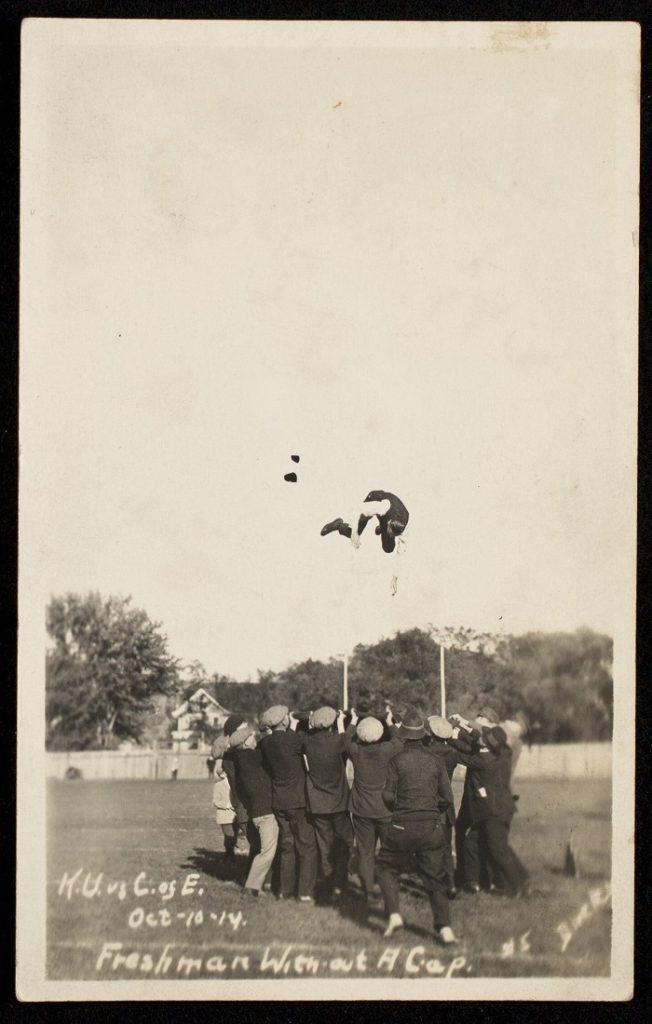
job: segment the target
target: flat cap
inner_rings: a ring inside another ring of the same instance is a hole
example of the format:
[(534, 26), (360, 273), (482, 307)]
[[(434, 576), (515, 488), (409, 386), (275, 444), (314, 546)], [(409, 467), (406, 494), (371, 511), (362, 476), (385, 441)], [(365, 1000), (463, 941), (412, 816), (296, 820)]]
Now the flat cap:
[(235, 731), (230, 738), (230, 748), (236, 748), (242, 745), (250, 736), (254, 735), (254, 729), (245, 725)]
[(363, 743), (372, 743), (381, 739), (384, 731), (383, 726), (377, 718), (371, 717), (366, 717), (357, 724), (356, 731), (357, 736)]
[(265, 710), (259, 717), (259, 723), (261, 727), (273, 728), (281, 723), (285, 717), (289, 714), (289, 710), (286, 706), (280, 705), (275, 705)]
[(324, 706), (315, 711), (312, 717), (312, 727), (316, 729), (325, 729), (329, 728), (335, 723), (337, 716), (336, 712), (332, 707)]
[(442, 739), (447, 739), (451, 737), (453, 732), (453, 728), (450, 722), (440, 716), (435, 715), (428, 718), (427, 721), (430, 730), (435, 737)]

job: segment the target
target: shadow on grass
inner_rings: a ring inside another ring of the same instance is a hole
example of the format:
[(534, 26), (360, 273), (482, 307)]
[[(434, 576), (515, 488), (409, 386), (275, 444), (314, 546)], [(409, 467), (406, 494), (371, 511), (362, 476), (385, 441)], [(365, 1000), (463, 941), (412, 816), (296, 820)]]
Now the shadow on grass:
[(573, 876), (568, 875), (565, 869), (557, 865), (548, 864), (544, 864), (544, 869), (549, 873), (558, 876), (573, 878), (577, 881), (604, 881), (604, 873), (594, 870), (590, 870), (582, 869), (580, 874)]
[(375, 931), (379, 930), (383, 925), (383, 918), (382, 901), (370, 906), (366, 901), (360, 889), (350, 889), (340, 900), (337, 907), (340, 916), (362, 927)]
[[(372, 904), (368, 904), (359, 890), (350, 890), (339, 902), (338, 909), (341, 916), (361, 927), (366, 928), (380, 936), (386, 927), (386, 920), (384, 912), (383, 902), (380, 898)], [(432, 940), (433, 932), (407, 920), (398, 935), (408, 933), (415, 936)]]
[(191, 869), (211, 878), (224, 882), (230, 882), (239, 885), (243, 884), (247, 876), (249, 859), (246, 855), (236, 855), (234, 859), (227, 858), (223, 852), (200, 847), (194, 850), (187, 858), (186, 862), (179, 865), (180, 869)]

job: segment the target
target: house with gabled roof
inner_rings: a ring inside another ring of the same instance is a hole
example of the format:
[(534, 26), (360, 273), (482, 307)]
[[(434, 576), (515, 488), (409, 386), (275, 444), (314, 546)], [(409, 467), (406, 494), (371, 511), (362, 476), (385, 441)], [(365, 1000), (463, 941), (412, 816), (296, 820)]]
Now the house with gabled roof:
[(190, 688), (182, 702), (171, 713), (176, 725), (171, 734), (175, 747), (180, 750), (186, 750), (203, 743), (205, 729), (215, 730), (223, 728), (225, 721), (232, 713), (221, 705), (215, 694), (212, 684), (207, 683)]

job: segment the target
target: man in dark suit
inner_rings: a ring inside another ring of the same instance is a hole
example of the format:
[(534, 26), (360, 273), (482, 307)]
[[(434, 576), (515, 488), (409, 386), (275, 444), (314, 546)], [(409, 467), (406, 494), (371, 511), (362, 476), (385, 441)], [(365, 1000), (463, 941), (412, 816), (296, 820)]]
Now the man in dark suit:
[[(453, 728), (449, 722), (439, 716), (431, 716), (426, 723), (428, 734), (424, 742), (428, 750), (435, 756), (441, 759), (444, 765), (451, 785), (454, 772), (459, 762), (457, 751), (447, 744), (446, 740), (452, 736)], [(445, 858), (448, 883), (447, 897), (452, 900), (457, 894), (455, 879), (455, 869), (452, 852), (453, 834), (455, 826), (455, 809), (452, 802), (442, 814), (442, 823), (446, 839), (446, 849)]]
[(509, 895), (516, 896), (527, 890), (527, 873), (508, 842), (509, 827), (515, 808), (509, 785), (509, 749), (506, 744), (499, 744), (497, 736), (493, 735), (497, 727), (483, 727), (481, 733), (458, 716), (452, 735), (447, 742), (457, 750), (459, 762), (467, 768), (464, 791), (458, 819), (458, 847), (463, 853), (464, 885), (470, 891), (479, 891), (480, 852), (484, 848), (494, 876)]
[(445, 858), (446, 842), (441, 820), (442, 813), (453, 801), (449, 778), (443, 762), (432, 755), (422, 743), (426, 733), (423, 718), (416, 710), (409, 710), (404, 716), (398, 731), (404, 742), (403, 750), (396, 754), (389, 763), (383, 798), (392, 813), (392, 818), (376, 862), (377, 876), (384, 898), (388, 923), (384, 935), (388, 937), (405, 924), (398, 908), (400, 876), (406, 871), (412, 856), (428, 894), (433, 914), (434, 929), (443, 944), (450, 945), (456, 942), (450, 923), (449, 903), (446, 895), (447, 879)]
[(359, 719), (355, 709), (351, 709), (351, 723), (345, 733), (346, 753), (354, 768), (353, 782), (350, 794), (350, 807), (358, 857), (358, 871), (365, 898), (369, 903), (374, 891), (376, 851), (378, 840), (383, 841), (391, 823), (391, 812), (382, 798), (389, 763), (394, 756), (402, 750), (402, 742), (389, 707), (386, 715), (387, 735), (379, 718), (369, 714)]
[[(496, 771), (496, 784), (502, 797), (496, 803), (496, 808), (484, 825), (488, 856), (494, 868), (494, 889), (499, 892), (503, 891), (508, 895), (526, 895), (530, 892), (528, 872), (509, 842), (509, 833), (516, 808), (515, 800), (511, 792), (512, 762), (512, 753), (505, 730), (500, 725), (483, 730), (485, 742), (498, 764)], [(508, 871), (504, 870), (504, 864), (508, 864)]]
[[(280, 887), (279, 898), (287, 899), (294, 895), (298, 884), (298, 903), (313, 904), (317, 867), (317, 851), (313, 826), (307, 815), (306, 775), (303, 757), (303, 739), (295, 732), (298, 722), (285, 706), (277, 705), (268, 709), (258, 717), (261, 728), (270, 730), (259, 742), (263, 763), (271, 778), (272, 786), (272, 806), (279, 825), (280, 873)], [(298, 883), (295, 876), (298, 861)]]
[(348, 879), (348, 864), (352, 853), (354, 836), (348, 810), (349, 788), (346, 775), (346, 738), (344, 732), (344, 715), (329, 706), (324, 706), (311, 713), (309, 720), (310, 731), (302, 736), (302, 747), (307, 774), (306, 779), (307, 800), (313, 823), (321, 873), (327, 898), (337, 897), (346, 890)]

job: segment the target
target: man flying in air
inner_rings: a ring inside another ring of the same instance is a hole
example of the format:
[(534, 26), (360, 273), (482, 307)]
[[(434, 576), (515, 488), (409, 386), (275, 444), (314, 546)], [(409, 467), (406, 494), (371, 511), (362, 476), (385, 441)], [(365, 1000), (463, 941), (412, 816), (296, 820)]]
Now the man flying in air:
[(384, 490), (374, 490), (369, 492), (360, 511), (355, 530), (341, 518), (337, 518), (325, 525), (320, 532), (323, 537), (335, 531), (350, 539), (357, 549), (360, 545), (360, 537), (370, 519), (376, 516), (379, 521), (375, 531), (376, 535), (380, 535), (383, 549), (387, 553), (392, 553), (396, 545), (396, 540), (405, 530), (409, 517), (409, 512), (397, 496)]

